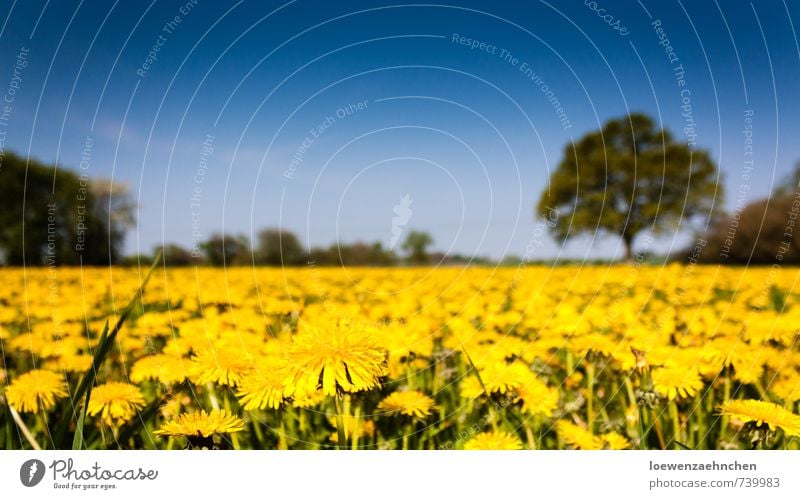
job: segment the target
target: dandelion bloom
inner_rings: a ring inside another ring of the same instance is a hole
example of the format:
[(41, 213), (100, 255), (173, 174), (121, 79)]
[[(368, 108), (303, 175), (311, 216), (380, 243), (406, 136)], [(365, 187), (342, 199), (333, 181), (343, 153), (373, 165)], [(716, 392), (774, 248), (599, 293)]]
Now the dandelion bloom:
[(800, 379), (796, 376), (790, 376), (788, 377), (780, 378), (770, 384), (769, 389), (784, 401), (792, 403), (800, 400)]
[(180, 415), (174, 420), (164, 424), (160, 429), (154, 432), (156, 435), (176, 437), (197, 437), (208, 438), (216, 434), (222, 434), (238, 432), (244, 430), (244, 421), (240, 418), (231, 414), (225, 410), (213, 410), (208, 414), (204, 409), (199, 412), (185, 413)]
[(83, 373), (90, 368), (93, 360), (92, 356), (87, 354), (65, 354), (56, 358), (48, 360), (44, 365), (48, 368), (58, 372), (77, 373)]
[(389, 413), (397, 413), (408, 416), (422, 418), (428, 416), (435, 403), (435, 401), (420, 391), (399, 391), (391, 394), (385, 398), (379, 403), (378, 408)]
[(505, 394), (516, 391), (534, 381), (536, 377), (526, 365), (519, 363), (507, 364), (504, 360), (490, 362), (479, 369), (480, 380), (477, 376), (466, 378), (461, 385), (461, 397), (475, 399), (484, 394), (484, 387), (489, 394)]
[(478, 434), (464, 445), (464, 450), (521, 450), (523, 447), (521, 440), (516, 436), (506, 432), (500, 431), (490, 431)]
[(253, 362), (243, 350), (226, 347), (221, 348), (210, 348), (202, 350), (193, 358), (189, 368), (189, 376), (195, 384), (202, 385), (210, 382), (230, 386), (235, 386), (239, 384), (245, 375), (250, 373), (254, 367)]
[(148, 380), (156, 380), (161, 383), (168, 384), (172, 384), (182, 382), (186, 377), (186, 372), (184, 368), (184, 360), (179, 357), (163, 354), (158, 354), (145, 357), (137, 361), (132, 368), (130, 377), (131, 381), (138, 383)]
[(603, 442), (603, 446), (605, 449), (616, 450), (622, 450), (630, 448), (630, 443), (627, 438), (615, 432), (611, 432), (603, 435), (600, 437)]
[(704, 384), (698, 371), (692, 369), (681, 367), (663, 367), (652, 370), (652, 379), (655, 390), (670, 400), (680, 397), (680, 398), (693, 397), (703, 388)]
[(543, 382), (535, 378), (516, 390), (522, 402), (522, 410), (532, 415), (542, 415), (548, 417), (552, 416), (553, 412), (558, 406), (559, 394), (558, 390), (549, 387)]
[(238, 387), (237, 394), (244, 409), (249, 411), (267, 408), (274, 409), (278, 409), (284, 401), (283, 393), (284, 389), (283, 380), (283, 375), (280, 369), (273, 370), (259, 370), (250, 374), (243, 379)]
[(292, 407), (299, 408), (309, 408), (314, 407), (320, 404), (325, 400), (325, 395), (321, 392), (315, 391), (311, 393), (302, 394), (298, 392), (293, 395), (291, 403)]
[(720, 411), (723, 416), (730, 416), (744, 423), (753, 422), (759, 427), (766, 423), (772, 431), (780, 427), (787, 435), (794, 436), (800, 436), (800, 416), (797, 415), (778, 405), (769, 402), (754, 400), (729, 400), (721, 406)]
[(57, 399), (67, 396), (67, 387), (63, 376), (48, 370), (35, 369), (17, 377), (5, 391), (6, 397), (10, 406), (17, 408), (21, 412), (38, 412), (40, 407), (44, 410), (48, 410), (54, 406)]
[(325, 395), (337, 395), (337, 389), (346, 392), (356, 392), (368, 390), (380, 386), (379, 378), (386, 375), (385, 354), (368, 333), (345, 324), (338, 324), (326, 329), (310, 328), (294, 337), (288, 351), (288, 373), (284, 381), (286, 388), (285, 395), (290, 396), (296, 393), (308, 394), (320, 388)]
[(91, 416), (101, 415), (102, 421), (109, 425), (116, 423), (123, 424), (132, 419), (137, 411), (145, 406), (145, 399), (139, 388), (134, 385), (122, 382), (110, 382), (93, 388), (87, 409), (87, 413)]
[(754, 355), (754, 357), (745, 359), (738, 360), (733, 362), (734, 372), (734, 378), (742, 383), (749, 384), (753, 384), (758, 383), (763, 373), (763, 361), (757, 360), (758, 355)]
[(582, 427), (564, 420), (556, 422), (556, 431), (559, 437), (565, 442), (576, 449), (583, 450), (599, 450), (604, 447), (604, 443), (602, 439), (598, 437), (588, 430)]

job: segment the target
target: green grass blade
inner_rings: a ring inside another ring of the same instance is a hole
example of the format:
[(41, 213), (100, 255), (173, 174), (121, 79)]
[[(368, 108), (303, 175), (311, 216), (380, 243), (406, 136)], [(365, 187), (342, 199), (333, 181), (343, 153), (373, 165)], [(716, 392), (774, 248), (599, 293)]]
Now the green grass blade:
[(673, 440), (673, 443), (685, 450), (693, 450), (689, 446), (677, 440)]
[(486, 387), (478, 369), (472, 360), (471, 357), (465, 347), (462, 343), (461, 347), (462, 351), (465, 355), (470, 367), (474, 372), (478, 380), (480, 385), (487, 397), (491, 396)]
[[(92, 364), (84, 375), (71, 399), (71, 405), (67, 412), (71, 412), (71, 417), (64, 417), (59, 424), (57, 434), (60, 438), (57, 444), (60, 448), (69, 448), (70, 443), (67, 439), (68, 435), (66, 431), (71, 421), (75, 421), (79, 426), (82, 422), (75, 419), (80, 419), (77, 413), (79, 404), (94, 383), (97, 373), (109, 354), (119, 332), (141, 298), (151, 276), (158, 264), (162, 255), (159, 251), (152, 263), (141, 285), (120, 316), (112, 331), (106, 335), (108, 330), (106, 325), (94, 353)], [(75, 438), (71, 444), (75, 445)], [(80, 429), (81, 435), (84, 430)]]
[(10, 411), (10, 408), (5, 400), (2, 400), (3, 409), (4, 434), (4, 438), (2, 446), (0, 446), (1, 449), (9, 450), (13, 450), (17, 447), (16, 444), (17, 440), (16, 438), (14, 425)]
[[(123, 442), (127, 442), (141, 431), (142, 438), (157, 438), (150, 434), (144, 426), (140, 426), (136, 423), (147, 421), (155, 417), (163, 401), (162, 397), (158, 397), (140, 412), (139, 417), (135, 418), (124, 427), (121, 430), (117, 438), (117, 443), (121, 445)], [(154, 446), (156, 444), (152, 442)]]
[[(80, 450), (88, 447), (85, 442), (85, 420), (88, 409), (88, 405), (91, 395), (93, 384), (92, 382), (87, 390), (83, 408), (79, 419), (77, 423), (76, 430), (73, 439), (72, 450)], [(103, 333), (100, 338), (105, 338), (108, 330), (108, 321), (106, 321)]]

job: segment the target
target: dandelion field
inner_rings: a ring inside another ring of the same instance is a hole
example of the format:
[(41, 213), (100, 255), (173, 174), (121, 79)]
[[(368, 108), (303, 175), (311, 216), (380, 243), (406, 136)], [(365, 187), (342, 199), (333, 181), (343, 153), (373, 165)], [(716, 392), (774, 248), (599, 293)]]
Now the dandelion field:
[(145, 284), (146, 269), (115, 268), (3, 269), (0, 296), (0, 340), (2, 347), (0, 442), (1, 448), (175, 449), (190, 448), (248, 449), (800, 449), (800, 353), (796, 347), (800, 310), (796, 270), (675, 265), (648, 267), (639, 265), (485, 268), (166, 268), (158, 266)]

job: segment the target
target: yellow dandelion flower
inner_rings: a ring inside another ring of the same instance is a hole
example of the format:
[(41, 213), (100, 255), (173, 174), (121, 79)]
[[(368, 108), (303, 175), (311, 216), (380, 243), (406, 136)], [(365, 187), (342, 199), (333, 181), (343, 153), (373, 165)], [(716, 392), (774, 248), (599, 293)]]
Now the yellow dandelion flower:
[(578, 371), (574, 371), (566, 377), (563, 383), (564, 387), (570, 390), (574, 390), (580, 387), (583, 382), (584, 377), (583, 373)]
[(191, 398), (185, 394), (179, 392), (168, 397), (166, 401), (159, 407), (160, 414), (166, 419), (172, 419), (181, 413), (182, 408), (189, 405), (191, 402)]
[(468, 399), (476, 399), (483, 395), (484, 391), (483, 387), (477, 377), (471, 376), (462, 380), (460, 387), (460, 397)]
[(611, 432), (601, 436), (603, 443), (603, 448), (611, 450), (620, 450), (629, 449), (631, 446), (629, 440), (623, 436), (615, 432)]
[(750, 384), (754, 384), (759, 381), (763, 373), (763, 360), (757, 360), (757, 355), (756, 358), (741, 359), (733, 362), (734, 370), (734, 378), (743, 383)]
[(692, 397), (698, 393), (704, 386), (701, 376), (697, 370), (683, 367), (663, 367), (652, 370), (652, 379), (655, 390), (670, 400), (677, 398), (675, 397), (685, 398)]
[(291, 405), (296, 408), (309, 408), (317, 406), (325, 400), (326, 396), (320, 391), (315, 391), (315, 392), (304, 394), (296, 393), (292, 396)]
[(614, 339), (598, 333), (591, 334), (570, 338), (568, 342), (570, 349), (583, 356), (590, 351), (598, 353), (609, 357), (619, 349), (619, 343)]
[(84, 373), (91, 367), (93, 358), (88, 354), (66, 354), (54, 359), (48, 361), (47, 366), (57, 371), (64, 371), (70, 373)]
[(780, 378), (769, 385), (769, 390), (776, 394), (781, 399), (786, 402), (794, 403), (800, 400), (800, 378), (796, 376), (792, 376), (788, 377)]
[(29, 331), (22, 333), (10, 340), (9, 345), (11, 351), (18, 350), (18, 351), (33, 354), (41, 358), (49, 357), (53, 353), (54, 347), (52, 338), (48, 336), (34, 333)]
[(228, 386), (235, 386), (239, 384), (245, 375), (251, 372), (254, 367), (252, 359), (244, 352), (238, 349), (223, 347), (204, 349), (193, 357), (188, 369), (188, 373), (193, 382), (199, 385), (203, 385), (210, 382)]
[(461, 387), (461, 397), (476, 399), (484, 393), (482, 382), (489, 394), (505, 394), (518, 391), (523, 386), (535, 381), (535, 376), (526, 365), (519, 363), (508, 364), (503, 361), (496, 361), (479, 368), (480, 379), (473, 375), (463, 381)]
[(478, 434), (464, 445), (464, 450), (521, 450), (523, 447), (521, 440), (516, 436), (503, 431), (491, 431)]
[(766, 423), (771, 430), (781, 428), (787, 435), (794, 436), (800, 436), (800, 416), (799, 416), (780, 406), (769, 402), (754, 400), (729, 400), (721, 406), (720, 410), (721, 414), (734, 418), (744, 423), (753, 422), (759, 427)]
[(260, 369), (244, 377), (237, 390), (237, 394), (244, 409), (249, 411), (268, 408), (273, 409), (278, 409), (284, 401), (283, 393), (284, 391), (283, 379), (284, 375), (281, 369), (277, 368), (273, 370)]
[(196, 437), (209, 438), (216, 434), (224, 434), (238, 432), (244, 430), (244, 421), (240, 418), (231, 414), (225, 410), (213, 410), (208, 414), (204, 409), (198, 412), (186, 413), (180, 415), (174, 420), (164, 424), (160, 429), (153, 432), (159, 436), (182, 437)]
[(382, 400), (378, 405), (378, 409), (386, 411), (389, 413), (397, 413), (408, 416), (419, 418), (426, 418), (435, 404), (434, 400), (423, 393), (419, 391), (399, 391), (391, 394)]
[(48, 410), (54, 406), (57, 399), (68, 396), (67, 386), (63, 376), (48, 370), (36, 369), (18, 376), (4, 392), (10, 406), (14, 407), (21, 412), (37, 412), (41, 409)]
[(161, 383), (168, 384), (180, 383), (186, 378), (185, 361), (178, 357), (172, 355), (160, 354), (147, 356), (141, 359), (136, 362), (131, 369), (130, 380), (136, 383), (140, 383), (149, 380), (156, 380)]
[(372, 389), (380, 386), (379, 378), (386, 375), (385, 354), (366, 331), (352, 327), (346, 324), (338, 324), (325, 330), (311, 327), (294, 337), (288, 350), (287, 369), (288, 373), (284, 380), (286, 388), (285, 395), (290, 396), (298, 392), (306, 394), (321, 389), (325, 395), (336, 395), (338, 390), (346, 392), (356, 392)]
[(123, 424), (132, 419), (138, 410), (144, 407), (145, 399), (139, 388), (134, 385), (122, 382), (109, 382), (93, 388), (87, 409), (87, 413), (91, 416), (101, 415), (102, 421), (110, 426), (115, 423)]
[(605, 443), (603, 440), (584, 428), (568, 421), (561, 420), (556, 423), (556, 431), (559, 437), (567, 444), (576, 449), (585, 450), (599, 450), (603, 448)]
[(548, 417), (552, 416), (554, 410), (558, 407), (559, 395), (558, 390), (549, 387), (537, 378), (534, 378), (521, 387), (516, 390), (522, 402), (522, 410), (532, 415), (542, 415)]

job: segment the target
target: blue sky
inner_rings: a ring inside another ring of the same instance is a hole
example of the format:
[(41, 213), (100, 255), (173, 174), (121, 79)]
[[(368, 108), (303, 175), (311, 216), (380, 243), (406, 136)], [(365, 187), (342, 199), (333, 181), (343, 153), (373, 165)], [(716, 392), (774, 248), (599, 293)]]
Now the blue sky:
[[(406, 193), (413, 199), (408, 227), (432, 232), (438, 250), (499, 257), (536, 248), (528, 257), (609, 256), (621, 250), (614, 238), (576, 240), (566, 246), (540, 236), (532, 209), (568, 142), (629, 111), (645, 111), (685, 141), (682, 88), (688, 89), (697, 147), (709, 149), (722, 171), (729, 209), (739, 200), (745, 159), (744, 114), (752, 111), (754, 169), (744, 194), (747, 200), (764, 197), (800, 158), (798, 138), (800, 51), (795, 34), (800, 5), (782, 2), (688, 1), (452, 2), (445, 5), (408, 5), (379, 2), (232, 2), (188, 1), (128, 2), (6, 1), (0, 9), (0, 93), (11, 83), (19, 50), (28, 49), (27, 66), (17, 71), (21, 88), (14, 94), (4, 148), (79, 170), (88, 138), (92, 151), (83, 164), (87, 173), (130, 184), (139, 206), (138, 226), (126, 239), (127, 252), (149, 251), (163, 240), (190, 246), (197, 231), (204, 237), (215, 231), (250, 234), (265, 226), (280, 226), (296, 232), (306, 245), (327, 245), (334, 241), (377, 240), (390, 244), (393, 208)], [(660, 26), (684, 69), (685, 87), (678, 87), (675, 69), (653, 24)], [(666, 238), (663, 248), (686, 240)]]

